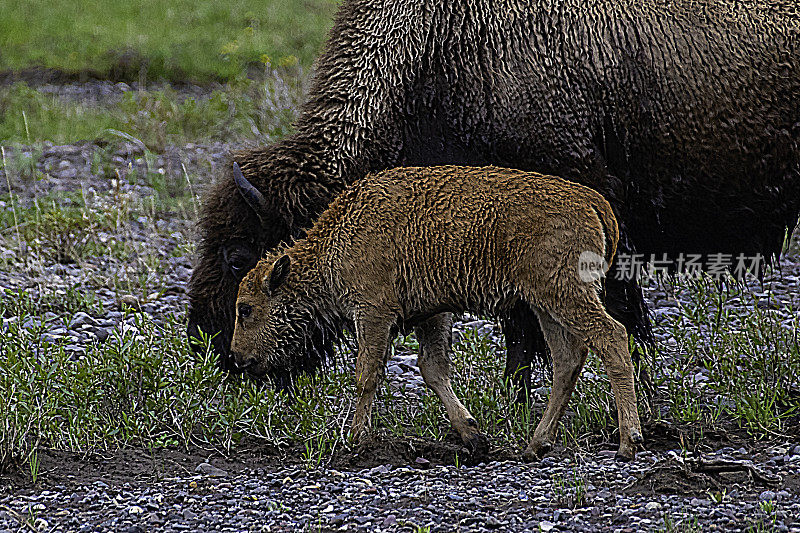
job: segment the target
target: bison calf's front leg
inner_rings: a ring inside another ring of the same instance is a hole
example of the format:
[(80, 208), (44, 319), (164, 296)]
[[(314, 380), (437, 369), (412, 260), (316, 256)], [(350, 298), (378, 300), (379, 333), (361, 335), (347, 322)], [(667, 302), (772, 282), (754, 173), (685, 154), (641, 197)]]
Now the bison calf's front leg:
[(476, 421), (464, 405), (460, 401), (453, 390), (451, 381), (450, 358), (452, 322), (452, 316), (448, 313), (443, 313), (428, 319), (415, 330), (420, 346), (418, 362), (421, 373), (426, 384), (440, 399), (444, 405), (450, 422), (459, 434), (464, 444), (475, 458), (485, 456), (488, 452), (488, 440), (480, 431)]
[(367, 436), (371, 426), (371, 413), (374, 396), (383, 374), (386, 363), (390, 338), (391, 321), (383, 319), (366, 317), (356, 321), (358, 352), (355, 368), (358, 399), (352, 423), (351, 434), (355, 442), (361, 440)]

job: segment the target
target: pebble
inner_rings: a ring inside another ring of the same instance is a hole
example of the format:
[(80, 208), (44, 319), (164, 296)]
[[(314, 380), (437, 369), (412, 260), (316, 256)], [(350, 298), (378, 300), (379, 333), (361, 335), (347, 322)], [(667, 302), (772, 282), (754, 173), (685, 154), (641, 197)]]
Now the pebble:
[(539, 523), (539, 529), (543, 532), (548, 532), (554, 529), (555, 528), (555, 524), (551, 522), (544, 520), (540, 522)]
[(228, 477), (228, 472), (224, 470), (214, 466), (206, 462), (200, 464), (195, 468), (195, 472), (203, 474), (207, 476), (217, 478), (224, 477)]

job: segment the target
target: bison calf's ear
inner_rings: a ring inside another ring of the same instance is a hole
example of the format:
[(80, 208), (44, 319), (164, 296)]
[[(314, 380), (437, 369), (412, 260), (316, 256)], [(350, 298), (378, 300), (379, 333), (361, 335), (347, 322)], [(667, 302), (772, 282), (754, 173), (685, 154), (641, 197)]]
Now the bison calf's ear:
[(288, 255), (284, 255), (275, 262), (269, 275), (264, 280), (264, 289), (267, 294), (273, 294), (287, 278), (290, 268), (290, 258)]

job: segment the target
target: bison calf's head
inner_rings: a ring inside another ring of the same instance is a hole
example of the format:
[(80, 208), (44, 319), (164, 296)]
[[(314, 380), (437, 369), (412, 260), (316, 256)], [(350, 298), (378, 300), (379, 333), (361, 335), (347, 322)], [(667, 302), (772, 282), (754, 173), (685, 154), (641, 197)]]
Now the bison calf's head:
[(307, 300), (293, 288), (299, 276), (293, 270), (292, 261), (288, 255), (270, 255), (260, 262), (257, 267), (247, 274), (240, 285), (236, 305), (236, 316), (231, 348), (231, 354), (236, 368), (258, 377), (272, 376), (295, 372), (294, 357), (304, 352), (315, 324), (314, 313), (303, 303)]

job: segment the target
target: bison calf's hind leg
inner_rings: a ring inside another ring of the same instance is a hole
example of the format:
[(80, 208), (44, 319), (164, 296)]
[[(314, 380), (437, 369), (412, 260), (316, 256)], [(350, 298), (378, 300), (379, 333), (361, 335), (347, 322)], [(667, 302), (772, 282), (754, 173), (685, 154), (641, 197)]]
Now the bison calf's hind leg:
[(624, 460), (634, 459), (636, 445), (643, 441), (637, 407), (634, 379), (633, 366), (629, 352), (625, 328), (605, 311), (594, 284), (584, 282), (573, 276), (571, 265), (579, 264), (577, 258), (567, 258), (563, 264), (557, 265), (551, 270), (565, 274), (550, 280), (547, 289), (528, 288), (525, 292), (527, 301), (536, 302), (542, 327), (551, 350), (554, 368), (553, 388), (548, 406), (529, 446), (525, 451), (524, 458), (529, 459), (538, 456), (548, 437), (552, 438), (558, 421), (568, 401), (583, 363), (585, 353), (581, 347), (581, 358), (574, 358), (577, 342), (592, 349), (600, 356), (610, 380), (617, 408), (620, 437), (620, 445), (617, 457)]
[(450, 361), (452, 318), (449, 312), (435, 316), (429, 319), (415, 329), (420, 347), (418, 359), (418, 364), (425, 383), (440, 399), (444, 405), (450, 421), (473, 456), (478, 457), (486, 455), (488, 451), (488, 440), (479, 430), (477, 423), (474, 418), (457, 397), (452, 387)]
[(585, 361), (588, 351), (584, 343), (576, 336), (552, 319), (546, 311), (538, 311), (541, 328), (552, 353), (553, 371), (552, 387), (547, 406), (537, 427), (529, 445), (523, 453), (523, 459), (529, 461), (542, 458), (552, 447), (556, 435), (559, 422), (570, 399)]
[(551, 310), (552, 317), (584, 342), (599, 355), (607, 372), (617, 406), (620, 437), (620, 446), (616, 458), (624, 460), (632, 460), (635, 455), (636, 445), (643, 441), (637, 407), (634, 379), (633, 366), (628, 348), (627, 335), (624, 327), (606, 313), (596, 293), (587, 284), (584, 290), (578, 292), (575, 298), (570, 298), (555, 304)]
[(358, 352), (355, 367), (358, 399), (352, 423), (351, 433), (355, 441), (363, 439), (368, 433), (371, 426), (371, 413), (373, 400), (379, 383), (382, 378), (387, 358), (390, 339), (390, 330), (392, 321), (379, 318), (366, 317), (356, 321)]
[(589, 344), (600, 356), (610, 380), (617, 407), (620, 436), (620, 446), (616, 457), (621, 460), (632, 460), (635, 455), (636, 445), (643, 442), (640, 422), (637, 407), (633, 367), (628, 347), (626, 330), (621, 324), (603, 312), (596, 320), (590, 323), (589, 334)]

